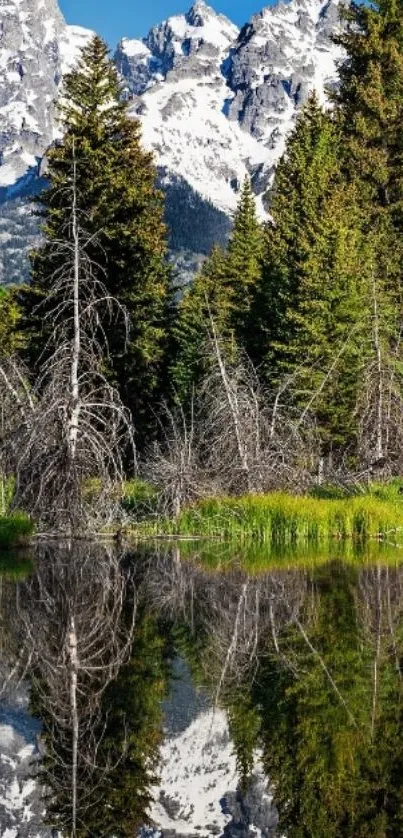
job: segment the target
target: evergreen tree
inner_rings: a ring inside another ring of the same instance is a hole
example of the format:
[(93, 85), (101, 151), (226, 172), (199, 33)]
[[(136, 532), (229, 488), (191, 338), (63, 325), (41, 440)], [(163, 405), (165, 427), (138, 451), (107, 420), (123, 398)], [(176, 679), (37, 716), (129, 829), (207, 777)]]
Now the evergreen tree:
[(19, 328), (21, 316), (17, 301), (18, 289), (14, 286), (9, 287), (0, 287), (0, 343), (1, 353), (6, 356), (10, 356), (19, 350), (23, 343), (23, 337)]
[(247, 319), (254, 290), (261, 274), (261, 264), (263, 252), (263, 239), (262, 228), (257, 218), (256, 203), (249, 180), (245, 179), (237, 209), (234, 218), (234, 225), (229, 240), (227, 252), (227, 283), (229, 291), (230, 311), (230, 325), (234, 331), (236, 340), (239, 345), (244, 346), (247, 335)]
[[(381, 0), (370, 5), (352, 3), (344, 12), (347, 25), (336, 40), (347, 51), (347, 59), (340, 69), (340, 86), (335, 96), (338, 117), (343, 135), (341, 154), (344, 179), (355, 186), (362, 213), (362, 230), (369, 246), (369, 272), (371, 277), (373, 334), (373, 358), (367, 366), (365, 391), (378, 389), (377, 403), (370, 414), (367, 431), (376, 440), (373, 446), (375, 458), (388, 456), (393, 449), (396, 457), (400, 443), (388, 445), (391, 432), (388, 409), (384, 410), (386, 403), (391, 401), (386, 391), (394, 389), (394, 399), (401, 403), (402, 396), (400, 338), (402, 326), (402, 284), (401, 265), (403, 254), (402, 240), (403, 218), (403, 145), (401, 127), (403, 116), (403, 9), (401, 0)], [(364, 400), (374, 402), (373, 394), (365, 392)], [(378, 367), (375, 386), (373, 368)]]
[(186, 291), (179, 305), (173, 327), (172, 344), (173, 360), (170, 373), (175, 395), (181, 403), (189, 401), (193, 385), (197, 385), (205, 369), (207, 344), (210, 325), (209, 321), (212, 316), (220, 335), (226, 333), (229, 320), (229, 302), (226, 281), (226, 254), (219, 246), (215, 246), (200, 273)]
[(403, 5), (401, 0), (379, 0), (369, 5), (353, 3), (344, 10), (347, 26), (335, 40), (347, 51), (347, 60), (340, 66), (340, 85), (335, 98), (342, 121), (344, 162), (350, 179), (359, 180), (361, 200), (367, 209), (373, 226), (374, 219), (386, 214), (391, 216), (395, 225), (401, 229), (403, 189), (403, 143), (401, 129), (403, 118)]
[(339, 176), (338, 155), (338, 134), (331, 117), (321, 109), (314, 94), (300, 114), (293, 132), (289, 138), (285, 153), (278, 165), (272, 190), (268, 197), (270, 213), (273, 220), (266, 225), (263, 262), (260, 280), (256, 286), (250, 313), (248, 329), (250, 335), (249, 352), (256, 365), (263, 365), (272, 377), (273, 373), (281, 374), (282, 349), (291, 341), (295, 326), (287, 314), (297, 309), (301, 284), (310, 271), (309, 261), (312, 248), (321, 236), (323, 206)]
[(248, 340), (248, 315), (255, 286), (260, 276), (263, 247), (263, 233), (257, 217), (256, 205), (249, 181), (245, 180), (226, 251), (219, 247), (214, 247), (200, 274), (185, 294), (180, 304), (174, 330), (175, 350), (172, 371), (173, 384), (177, 393), (182, 399), (188, 397), (193, 383), (197, 383), (205, 366), (206, 356), (206, 343), (210, 328), (211, 316), (229, 359), (234, 361), (239, 350), (246, 347)]
[[(322, 443), (322, 453), (327, 454), (339, 448), (356, 451), (357, 404), (366, 365), (372, 355), (373, 319), (371, 260), (371, 249), (360, 227), (360, 217), (354, 188), (342, 185), (335, 188), (322, 207), (320, 236), (313, 240), (294, 306), (289, 305), (284, 316), (285, 333), (290, 336), (289, 343), (280, 347), (286, 372), (293, 375), (292, 395), (301, 411), (308, 406), (315, 419)], [(382, 305), (382, 318), (387, 313)]]
[(141, 149), (139, 122), (128, 118), (126, 104), (121, 101), (117, 72), (109, 58), (106, 44), (97, 36), (84, 48), (78, 66), (65, 78), (63, 96), (60, 106), (60, 122), (64, 131), (63, 140), (48, 153), (48, 187), (40, 197), (44, 222), (44, 242), (32, 256), (32, 279), (29, 291), (20, 295), (25, 325), (29, 338), (29, 361), (36, 372), (44, 357), (44, 346), (52, 342), (51, 324), (46, 322), (47, 294), (63, 255), (56, 255), (55, 242), (70, 242), (72, 233), (69, 225), (64, 188), (75, 163), (80, 222), (92, 240), (91, 258), (94, 282), (101, 278), (110, 293), (127, 309), (131, 322), (128, 340), (123, 317), (114, 316), (103, 326), (109, 346), (112, 376), (118, 385), (122, 399), (131, 409), (141, 443), (150, 421), (152, 399), (156, 396), (165, 335), (164, 320), (169, 278), (165, 261), (166, 248), (162, 197), (155, 187), (155, 173), (151, 155)]

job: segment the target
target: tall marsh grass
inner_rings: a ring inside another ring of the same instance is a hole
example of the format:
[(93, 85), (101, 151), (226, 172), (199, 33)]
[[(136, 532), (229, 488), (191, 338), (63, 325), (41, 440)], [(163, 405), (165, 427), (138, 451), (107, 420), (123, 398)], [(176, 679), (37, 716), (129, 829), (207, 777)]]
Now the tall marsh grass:
[(403, 499), (399, 495), (393, 500), (384, 500), (372, 495), (335, 499), (324, 499), (294, 496), (283, 493), (272, 493), (265, 495), (252, 495), (236, 498), (222, 497), (202, 501), (184, 510), (177, 520), (160, 522), (159, 531), (182, 536), (202, 536), (226, 539), (254, 540), (280, 546), (306, 542), (311, 544), (337, 539), (342, 540), (351, 539), (362, 542), (374, 538), (396, 544), (403, 543)]

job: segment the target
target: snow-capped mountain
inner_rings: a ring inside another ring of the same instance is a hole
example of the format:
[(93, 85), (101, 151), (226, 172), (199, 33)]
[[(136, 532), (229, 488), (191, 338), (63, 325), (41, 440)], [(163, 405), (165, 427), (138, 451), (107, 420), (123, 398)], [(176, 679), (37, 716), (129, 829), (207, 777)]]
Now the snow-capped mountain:
[(80, 27), (67, 26), (55, 0), (0, 0), (0, 283), (22, 280), (27, 270), (26, 250), (34, 244), (38, 234), (38, 223), (30, 211), (28, 197), (40, 188), (40, 161), (57, 134), (54, 105), (63, 75), (74, 64), (80, 49), (92, 33)]
[[(338, 28), (338, 0), (290, 0), (265, 8), (240, 29), (201, 0), (197, 0), (186, 15), (175, 16), (153, 28), (143, 40), (122, 39), (114, 57), (125, 84), (131, 115), (142, 120), (144, 146), (154, 151), (162, 185), (167, 193), (167, 220), (172, 232), (171, 243), (173, 250), (207, 253), (215, 240), (225, 240), (244, 176), (250, 175), (261, 215), (265, 214), (263, 198), (297, 112), (313, 88), (324, 102), (326, 87), (335, 83), (342, 54), (332, 42), (331, 35)], [(64, 72), (73, 66), (80, 48), (91, 34), (88, 30), (67, 25), (55, 0), (0, 0), (0, 283), (19, 280), (24, 272), (24, 248), (32, 245), (39, 231), (27, 208), (27, 198), (40, 187), (41, 159), (58, 132), (54, 106)]]
[(0, 187), (14, 188), (20, 179), (37, 166), (38, 162), (55, 136), (54, 104), (63, 73), (72, 66), (80, 48), (88, 37), (89, 33), (79, 27), (67, 27), (55, 0), (0, 0)]
[(246, 175), (250, 176), (257, 196), (261, 199), (272, 176), (273, 168), (284, 149), (285, 140), (294, 123), (296, 114), (311, 90), (316, 89), (320, 100), (325, 101), (325, 88), (335, 83), (341, 52), (330, 39), (338, 25), (338, 0), (293, 0), (265, 8), (239, 31), (227, 18), (218, 14), (201, 0), (197, 0), (187, 15), (175, 16), (153, 29), (143, 41), (122, 39), (116, 54), (117, 65), (126, 81), (128, 95), (131, 99), (131, 113), (142, 120), (144, 144), (155, 152), (158, 164), (170, 175), (180, 176), (201, 195), (227, 213), (235, 208), (240, 185)]

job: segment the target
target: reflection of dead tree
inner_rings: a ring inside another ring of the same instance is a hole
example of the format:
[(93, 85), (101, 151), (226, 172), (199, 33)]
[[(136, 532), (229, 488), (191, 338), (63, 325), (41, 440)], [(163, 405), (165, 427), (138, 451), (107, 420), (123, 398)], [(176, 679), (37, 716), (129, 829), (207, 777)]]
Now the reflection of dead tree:
[(337, 699), (344, 708), (351, 723), (355, 725), (356, 721), (333, 676), (320, 650), (312, 641), (305, 626), (308, 588), (308, 577), (304, 571), (276, 571), (249, 578), (239, 571), (211, 574), (194, 565), (173, 563), (168, 553), (166, 557), (154, 557), (146, 572), (147, 593), (158, 609), (171, 618), (189, 620), (190, 609), (201, 634), (207, 638), (206, 647), (201, 662), (206, 674), (206, 681), (213, 687), (215, 705), (223, 692), (232, 692), (242, 683), (251, 683), (257, 672), (259, 657), (268, 655), (277, 660), (297, 678), (301, 665), (301, 646), (295, 642), (299, 635), (313, 659), (320, 667)]
[(80, 211), (80, 196), (77, 190), (76, 162), (73, 155), (70, 182), (64, 191), (69, 217), (58, 238), (48, 242), (46, 258), (51, 265), (59, 265), (48, 278), (49, 291), (44, 302), (39, 304), (37, 310), (50, 334), (44, 350), (41, 373), (30, 397), (22, 380), (20, 389), (15, 388), (6, 367), (0, 366), (2, 385), (15, 400), (22, 419), (18, 428), (6, 438), (9, 466), (16, 478), (16, 503), (48, 525), (72, 530), (88, 519), (85, 491), (85, 478), (99, 478), (103, 494), (96, 507), (104, 514), (113, 495), (112, 486), (123, 479), (122, 453), (132, 441), (131, 423), (117, 393), (110, 385), (104, 373), (106, 345), (102, 322), (112, 317), (115, 309), (125, 319), (125, 312), (111, 296), (99, 278), (99, 268), (90, 257), (95, 237), (87, 232), (88, 223), (84, 212)]
[[(200, 662), (206, 673), (206, 680), (213, 688), (216, 703), (221, 693), (245, 680), (251, 680), (256, 672), (258, 658), (262, 651), (267, 654), (267, 640), (272, 634), (272, 625), (274, 620), (276, 636), (295, 621), (306, 597), (306, 577), (303, 572), (289, 571), (284, 574), (276, 571), (257, 577), (248, 578), (240, 571), (212, 574), (193, 563), (179, 563), (169, 550), (166, 555), (156, 554), (142, 565), (141, 576), (148, 600), (168, 619), (184, 621), (197, 629), (199, 636), (206, 637), (206, 649)], [(281, 661), (295, 672), (295, 664), (284, 655)], [(272, 652), (277, 655), (278, 646)]]
[(101, 796), (100, 787), (105, 774), (112, 768), (105, 757), (100, 757), (104, 726), (101, 715), (101, 700), (107, 686), (116, 678), (121, 666), (129, 657), (134, 629), (135, 603), (131, 592), (131, 613), (127, 619), (127, 582), (118, 558), (102, 548), (93, 546), (77, 547), (65, 546), (54, 552), (49, 548), (42, 548), (38, 554), (37, 574), (17, 587), (16, 626), (26, 651), (31, 658), (30, 672), (34, 705), (43, 721), (45, 731), (46, 759), (45, 784), (50, 790), (50, 799), (53, 803), (58, 825), (74, 838), (78, 827)]

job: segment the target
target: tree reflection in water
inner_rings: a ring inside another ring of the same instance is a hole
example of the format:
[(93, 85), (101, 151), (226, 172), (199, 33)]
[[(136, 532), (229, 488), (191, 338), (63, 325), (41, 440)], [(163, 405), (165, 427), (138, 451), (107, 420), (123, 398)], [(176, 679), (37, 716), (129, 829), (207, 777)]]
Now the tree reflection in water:
[(383, 564), (348, 563), (338, 560), (299, 569), (279, 569), (249, 577), (240, 570), (208, 573), (192, 563), (179, 563), (177, 555), (154, 558), (148, 572), (148, 599), (161, 611), (183, 622), (188, 631), (185, 647), (197, 643), (197, 656), (193, 655), (196, 678), (209, 684), (213, 700), (227, 708), (239, 766), (246, 784), (257, 748), (262, 750), (264, 765), (279, 813), (279, 834), (310, 838), (331, 838), (335, 836), (399, 836), (403, 834), (403, 737), (402, 730), (403, 568)]
[(315, 838), (403, 835), (403, 744), (402, 727), (403, 569), (386, 563), (330, 561), (286, 566), (251, 575), (242, 570), (242, 564), (211, 570), (189, 557), (183, 562), (178, 548), (159, 550), (144, 549), (124, 557), (97, 545), (68, 545), (38, 548), (35, 572), (25, 580), (8, 583), (7, 596), (2, 594), (3, 656), (8, 672), (30, 675), (32, 709), (43, 721), (45, 754), (40, 776), (45, 789), (49, 822), (69, 836), (133, 836), (147, 819), (153, 786), (157, 781), (159, 749), (162, 739), (162, 701), (167, 691), (172, 653), (187, 659), (195, 682), (209, 691), (212, 705), (226, 708), (244, 789), (259, 753), (279, 812), (279, 835)]
[(133, 835), (146, 818), (161, 736), (162, 718), (161, 703), (167, 683), (166, 643), (152, 614), (145, 611), (128, 565), (120, 555), (99, 545), (76, 543), (38, 548), (35, 558), (35, 572), (12, 589), (14, 596), (8, 601), (6, 621), (12, 642), (9, 649), (14, 679), (28, 674), (31, 685), (31, 710), (43, 723), (44, 756), (39, 776), (44, 792), (48, 821), (65, 835), (82, 836)]

